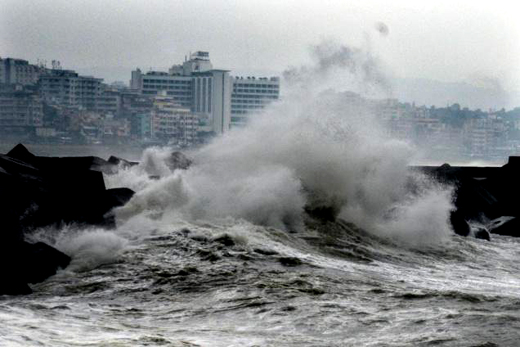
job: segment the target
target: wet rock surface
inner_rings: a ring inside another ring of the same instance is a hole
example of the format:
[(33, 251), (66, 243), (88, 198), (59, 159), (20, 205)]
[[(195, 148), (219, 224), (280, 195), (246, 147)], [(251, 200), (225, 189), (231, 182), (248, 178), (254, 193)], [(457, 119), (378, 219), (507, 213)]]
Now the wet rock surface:
[[(520, 157), (509, 157), (508, 163), (501, 167), (457, 167), (444, 164), (439, 167), (424, 166), (416, 168), (444, 184), (450, 185), (455, 188), (454, 205), (455, 209), (450, 218), (451, 223), (455, 233), (464, 236), (472, 235), (478, 238), (489, 240), (489, 233), (513, 236), (520, 236), (518, 218), (520, 214), (520, 206), (516, 200), (520, 191)], [(480, 224), (485, 228), (470, 232), (469, 224)], [(496, 222), (505, 218), (509, 221), (502, 223)]]
[(37, 228), (63, 224), (94, 225), (109, 228), (115, 226), (114, 217), (109, 213), (113, 208), (124, 205), (135, 193), (128, 188), (106, 189), (102, 173), (110, 174), (117, 170), (117, 165), (96, 157), (38, 157), (28, 151), (23, 145), (19, 144), (6, 154), (0, 154), (0, 215), (3, 227), (0, 236), (0, 272), (3, 276), (0, 294), (24, 294), (31, 291), (27, 284), (40, 282), (56, 273), (57, 269), (66, 267), (71, 260), (68, 256), (50, 246), (43, 243), (33, 244), (25, 241), (25, 237)]

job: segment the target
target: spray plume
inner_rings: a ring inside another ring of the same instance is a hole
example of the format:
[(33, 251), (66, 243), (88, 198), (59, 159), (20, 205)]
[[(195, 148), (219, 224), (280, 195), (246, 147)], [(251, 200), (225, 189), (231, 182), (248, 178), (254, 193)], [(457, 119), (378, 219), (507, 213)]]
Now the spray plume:
[[(282, 101), (265, 110), (262, 115), (255, 115), (247, 127), (232, 131), (192, 154), (194, 162), (190, 169), (171, 173), (156, 181), (148, 181), (143, 185), (146, 168), (164, 168), (163, 164), (151, 164), (151, 159), (160, 160), (164, 155), (157, 149), (146, 152), (142, 166), (132, 168), (136, 183), (141, 189), (127, 205), (116, 212), (119, 218), (127, 220), (140, 213), (165, 222), (174, 218), (201, 219), (214, 219), (232, 217), (284, 229), (299, 230), (304, 227), (304, 209), (310, 205), (335, 206), (343, 218), (353, 222), (373, 233), (413, 244), (429, 244), (446, 240), (450, 232), (447, 218), (452, 207), (450, 189), (442, 187), (407, 169), (415, 150), (406, 143), (389, 138), (373, 113), (352, 101), (350, 89), (358, 92), (387, 91), (389, 87), (376, 59), (361, 49), (327, 43), (313, 48), (315, 64), (297, 69), (290, 69), (285, 74), (288, 91)], [(331, 85), (331, 82), (348, 81), (348, 84)], [(131, 183), (126, 172), (126, 184)]]

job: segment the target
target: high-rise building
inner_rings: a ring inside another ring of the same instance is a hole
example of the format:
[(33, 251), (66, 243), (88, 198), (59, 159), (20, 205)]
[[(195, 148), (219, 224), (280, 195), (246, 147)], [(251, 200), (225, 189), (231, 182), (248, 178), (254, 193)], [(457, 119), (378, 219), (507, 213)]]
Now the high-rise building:
[(236, 124), (244, 124), (247, 112), (258, 111), (270, 102), (277, 99), (279, 94), (279, 78), (273, 78), (269, 79), (263, 78), (256, 79), (250, 78), (247, 83), (242, 83), (242, 79), (231, 77), (228, 70), (214, 69), (210, 61), (208, 52), (197, 51), (193, 54), (180, 65), (174, 65), (166, 72), (151, 71), (144, 74), (138, 69), (132, 72), (130, 87), (143, 95), (157, 95), (162, 92), (171, 97), (180, 105), (191, 109), (192, 113), (196, 114), (199, 119), (199, 130), (206, 132), (212, 132), (216, 134), (221, 134), (229, 130), (232, 125), (232, 115), (236, 115)]
[(270, 103), (279, 99), (280, 85), (280, 81), (278, 77), (264, 78), (249, 77), (245, 78), (241, 77), (234, 77), (232, 82), (231, 107), (231, 126), (242, 126), (246, 124), (248, 119), (251, 115), (264, 109)]
[(168, 96), (174, 97), (177, 103), (183, 106), (191, 108), (192, 104), (192, 77), (190, 76), (172, 75), (165, 72), (152, 71), (142, 74), (140, 68), (132, 72), (131, 89), (135, 90), (144, 95), (154, 96), (155, 95), (162, 91), (166, 92)]
[(193, 78), (193, 104), (192, 108), (193, 112), (199, 115), (201, 119), (201, 130), (206, 131), (212, 131), (217, 134), (222, 134), (230, 129), (231, 93), (231, 79), (227, 70), (210, 70), (210, 71), (196, 74)]

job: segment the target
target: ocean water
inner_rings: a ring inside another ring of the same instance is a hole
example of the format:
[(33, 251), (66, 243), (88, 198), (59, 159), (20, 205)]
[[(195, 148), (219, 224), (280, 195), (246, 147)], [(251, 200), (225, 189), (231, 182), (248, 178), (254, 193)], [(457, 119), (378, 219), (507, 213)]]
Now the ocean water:
[[(231, 131), (205, 147), (188, 153), (194, 164), (187, 170), (174, 170), (168, 164), (169, 148), (149, 148), (140, 155), (139, 165), (105, 177), (107, 187), (130, 187), (137, 193), (128, 204), (116, 210), (117, 229), (107, 230), (70, 225), (37, 231), (27, 237), (48, 242), (72, 257), (72, 264), (44, 282), (32, 286), (34, 294), (18, 297), (0, 296), (0, 346), (518, 346), (520, 339), (520, 251), (517, 239), (493, 235), (491, 242), (455, 236), (447, 220), (453, 207), (453, 189), (407, 168), (419, 159), (421, 153), (407, 143), (390, 138), (376, 116), (352, 103), (339, 86), (346, 81), (348, 90), (357, 86), (370, 93), (385, 84), (374, 59), (362, 52), (327, 46), (316, 49), (317, 63), (288, 73), (285, 99), (254, 118), (246, 128)], [(316, 221), (304, 211), (323, 207), (335, 210), (339, 218), (334, 222)], [(326, 77), (332, 76), (334, 90)]]
[(519, 246), (517, 239), (497, 236), (491, 242), (454, 236), (441, 248), (412, 249), (372, 235), (343, 222), (331, 223), (308, 222), (304, 231), (292, 233), (243, 221), (227, 219), (216, 223), (189, 223), (181, 221), (157, 228), (135, 221), (132, 227), (121, 227), (114, 231), (61, 229), (57, 247), (74, 256), (71, 266), (44, 282), (33, 286), (35, 293), (29, 296), (0, 298), (0, 345), (5, 346), (498, 346), (517, 346), (520, 336)]

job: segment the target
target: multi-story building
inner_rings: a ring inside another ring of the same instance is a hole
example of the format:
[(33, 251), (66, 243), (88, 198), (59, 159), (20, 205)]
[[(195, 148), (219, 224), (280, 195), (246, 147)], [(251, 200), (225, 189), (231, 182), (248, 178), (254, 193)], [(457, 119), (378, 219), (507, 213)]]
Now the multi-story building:
[(150, 119), (151, 122), (150, 131), (152, 138), (162, 140), (180, 146), (191, 146), (195, 144), (197, 140), (198, 122), (198, 117), (188, 109), (177, 104), (173, 98), (163, 93), (155, 97)]
[(153, 97), (148, 96), (140, 94), (134, 91), (127, 91), (121, 93), (121, 98), (120, 113), (123, 117), (130, 118), (132, 115), (149, 111), (153, 106)]
[(0, 90), (0, 129), (2, 132), (21, 133), (35, 132), (35, 128), (43, 126), (43, 105), (41, 97), (36, 90), (32, 89), (24, 88), (20, 86), (13, 86), (5, 85)]
[(227, 70), (214, 69), (210, 61), (208, 52), (194, 52), (182, 65), (174, 65), (166, 72), (151, 71), (144, 74), (138, 69), (132, 72), (132, 78), (130, 83), (131, 89), (135, 90), (144, 95), (157, 95), (162, 92), (171, 97), (181, 106), (188, 108), (199, 117), (201, 131), (222, 134), (231, 128), (233, 114), (236, 124), (244, 124), (247, 113), (260, 110), (271, 101), (278, 99), (279, 91), (279, 79), (253, 78), (246, 79), (232, 78)]
[(171, 75), (165, 72), (151, 71), (143, 75), (139, 69), (136, 69), (132, 74), (131, 89), (135, 90), (144, 95), (153, 96), (162, 91), (166, 92), (168, 96), (175, 98), (176, 102), (182, 106), (191, 108), (192, 104), (192, 78), (189, 76)]
[(507, 128), (505, 122), (500, 118), (485, 117), (485, 118), (472, 119), (464, 123), (463, 132), (464, 144), (468, 153), (474, 156), (487, 156), (495, 154), (496, 149), (503, 147), (507, 139), (506, 132)]
[(272, 102), (279, 99), (280, 85), (280, 81), (278, 77), (264, 78), (246, 77), (248, 78), (238, 77), (234, 77), (232, 83), (231, 106), (231, 127), (245, 125), (249, 116), (254, 113), (261, 111), (266, 106)]
[(205, 72), (200, 72), (193, 75), (193, 98), (192, 111), (198, 115), (201, 121), (201, 130), (207, 132), (213, 132), (216, 134), (222, 134), (230, 129), (231, 113), (231, 94), (232, 88), (231, 79), (227, 70), (213, 70)]
[(26, 60), (10, 58), (6, 58), (4, 59), (0, 58), (0, 83), (10, 84), (33, 85), (37, 83), (40, 75), (46, 71), (46, 69), (42, 67), (30, 64)]
[(119, 115), (121, 108), (121, 91), (113, 88), (107, 88), (105, 85), (105, 88), (96, 99), (96, 105), (95, 107), (96, 111), (102, 114), (106, 114)]
[(138, 91), (144, 95), (157, 95), (161, 92), (166, 92), (167, 95), (173, 97), (177, 103), (184, 107), (192, 108), (194, 102), (193, 93), (193, 79), (196, 74), (209, 72), (213, 69), (209, 57), (209, 53), (205, 52), (196, 52), (191, 55), (189, 60), (186, 59), (182, 65), (175, 65), (170, 68), (169, 72), (151, 71), (144, 74), (138, 69), (132, 71), (132, 78), (130, 82), (130, 88)]
[(71, 70), (52, 69), (47, 73), (40, 76), (39, 84), (42, 95), (44, 99), (47, 103), (70, 107), (77, 107), (89, 110), (95, 110), (97, 101), (102, 92), (102, 79), (86, 76), (81, 76)]

